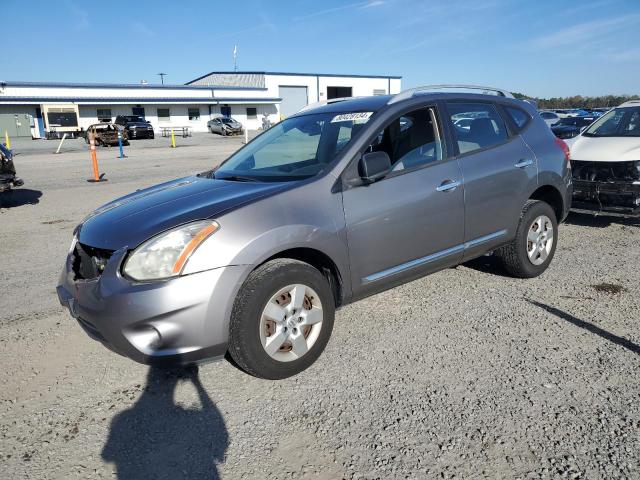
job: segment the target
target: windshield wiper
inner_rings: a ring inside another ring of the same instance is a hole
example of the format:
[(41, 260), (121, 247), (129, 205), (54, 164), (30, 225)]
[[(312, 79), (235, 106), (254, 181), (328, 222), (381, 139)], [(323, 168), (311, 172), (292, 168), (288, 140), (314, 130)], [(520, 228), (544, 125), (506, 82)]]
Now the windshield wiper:
[(258, 182), (258, 180), (252, 177), (241, 176), (237, 175), (230, 175), (232, 176), (219, 177), (215, 177), (216, 179), (223, 180), (233, 181), (244, 182)]

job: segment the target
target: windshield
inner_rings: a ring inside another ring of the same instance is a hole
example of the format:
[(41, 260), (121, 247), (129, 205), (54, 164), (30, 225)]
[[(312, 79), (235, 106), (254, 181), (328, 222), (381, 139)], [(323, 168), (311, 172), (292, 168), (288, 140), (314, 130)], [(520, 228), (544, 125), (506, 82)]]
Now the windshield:
[(601, 117), (586, 130), (583, 135), (589, 137), (640, 137), (640, 107), (626, 107), (624, 108), (617, 108), (610, 111)]
[(224, 162), (215, 172), (215, 178), (223, 179), (232, 177), (236, 180), (277, 181), (289, 181), (310, 178), (325, 170), (368, 120), (373, 112), (338, 114), (334, 113), (314, 114), (288, 118), (268, 130)]
[(221, 121), (226, 124), (235, 123), (236, 121), (234, 119), (226, 117), (222, 117), (224, 118), (221, 118)]

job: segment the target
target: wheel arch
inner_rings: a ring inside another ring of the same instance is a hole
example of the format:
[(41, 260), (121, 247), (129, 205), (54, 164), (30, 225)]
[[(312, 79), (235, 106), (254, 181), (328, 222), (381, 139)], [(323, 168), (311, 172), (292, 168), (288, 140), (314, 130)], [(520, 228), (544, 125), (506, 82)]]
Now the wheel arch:
[(563, 197), (559, 190), (555, 186), (547, 184), (539, 187), (530, 195), (529, 199), (543, 201), (551, 206), (556, 216), (558, 222), (562, 221), (564, 214), (564, 202)]
[(327, 279), (333, 293), (336, 307), (342, 305), (344, 298), (344, 286), (342, 277), (339, 269), (334, 261), (325, 253), (317, 249), (308, 247), (296, 247), (286, 249), (272, 255), (257, 266), (256, 268), (269, 261), (280, 258), (287, 258), (302, 261), (309, 264), (321, 272)]

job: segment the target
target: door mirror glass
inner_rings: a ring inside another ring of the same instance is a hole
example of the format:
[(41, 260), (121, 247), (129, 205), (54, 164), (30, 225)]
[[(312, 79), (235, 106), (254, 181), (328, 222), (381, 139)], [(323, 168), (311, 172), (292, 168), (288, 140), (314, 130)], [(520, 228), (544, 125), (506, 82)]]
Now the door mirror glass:
[(391, 168), (391, 161), (389, 155), (383, 151), (373, 152), (365, 153), (360, 160), (359, 169), (360, 176), (365, 183), (369, 184), (381, 179), (388, 173)]

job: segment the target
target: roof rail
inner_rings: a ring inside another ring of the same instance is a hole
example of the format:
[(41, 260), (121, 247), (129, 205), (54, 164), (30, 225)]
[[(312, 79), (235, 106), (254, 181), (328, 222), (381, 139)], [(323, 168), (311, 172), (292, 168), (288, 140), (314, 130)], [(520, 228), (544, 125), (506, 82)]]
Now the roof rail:
[(472, 90), (480, 90), (485, 94), (492, 92), (491, 94), (509, 98), (514, 98), (513, 94), (506, 90), (493, 87), (489, 87), (473, 85), (451, 85), (444, 84), (440, 85), (431, 85), (421, 86), (405, 90), (393, 96), (388, 102), (389, 105), (404, 100), (409, 99), (418, 94), (438, 90), (449, 90), (447, 89), (455, 90), (459, 89)]
[(309, 110), (320, 107), (324, 105), (335, 103), (340, 101), (344, 101), (360, 97), (341, 97), (335, 98), (320, 101), (309, 104), (303, 107), (295, 113), (300, 113)]

